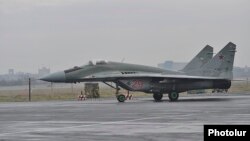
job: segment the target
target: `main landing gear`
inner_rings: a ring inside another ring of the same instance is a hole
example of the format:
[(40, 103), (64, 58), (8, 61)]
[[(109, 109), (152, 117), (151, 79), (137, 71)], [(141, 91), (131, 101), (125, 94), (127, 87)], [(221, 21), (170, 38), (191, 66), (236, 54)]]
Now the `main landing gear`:
[(154, 100), (157, 102), (161, 101), (163, 96), (163, 94), (161, 93), (154, 93), (153, 96)]
[[(170, 101), (177, 101), (179, 97), (179, 93), (174, 91), (172, 93), (171, 91), (168, 95)], [(153, 96), (154, 100), (157, 102), (161, 101), (163, 96), (163, 94), (161, 93), (154, 93)]]
[(177, 101), (179, 96), (179, 93), (174, 91), (172, 93), (171, 91), (168, 95), (170, 101)]

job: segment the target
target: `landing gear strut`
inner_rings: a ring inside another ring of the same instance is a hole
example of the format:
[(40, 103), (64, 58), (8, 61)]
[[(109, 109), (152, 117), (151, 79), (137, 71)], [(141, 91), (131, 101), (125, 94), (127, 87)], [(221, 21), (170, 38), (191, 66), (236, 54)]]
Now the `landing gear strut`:
[(115, 94), (118, 101), (121, 102), (125, 102), (126, 98), (125, 95), (121, 94), (119, 94), (119, 91), (120, 89), (117, 83), (114, 83), (117, 85), (115, 87), (112, 85), (104, 81), (102, 82), (107, 85), (116, 90)]
[(126, 98), (125, 95), (121, 94), (119, 94), (120, 87), (119, 89), (119, 87), (116, 83), (116, 87), (115, 90), (116, 88), (116, 93), (115, 93), (118, 101), (121, 102), (125, 102)]
[(171, 91), (168, 95), (170, 101), (177, 101), (179, 96), (179, 93), (174, 91), (172, 93)]
[(161, 93), (154, 93), (153, 96), (154, 100), (157, 102), (161, 101), (163, 96), (163, 94)]

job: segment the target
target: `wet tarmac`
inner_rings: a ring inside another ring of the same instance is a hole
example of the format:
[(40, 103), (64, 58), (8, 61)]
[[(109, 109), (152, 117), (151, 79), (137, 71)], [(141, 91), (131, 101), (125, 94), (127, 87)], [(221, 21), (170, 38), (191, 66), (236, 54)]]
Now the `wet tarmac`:
[(0, 103), (0, 141), (30, 141), (36, 140), (49, 141), (53, 140), (64, 141), (84, 140), (89, 141), (93, 140), (96, 141), (102, 140), (113, 141), (183, 141), (191, 140), (189, 141), (203, 140), (203, 124), (250, 124), (250, 95), (227, 94), (218, 96), (200, 96), (196, 95), (192, 96), (180, 97), (179, 102), (170, 102), (166, 99), (161, 102), (155, 102), (149, 98), (141, 98), (128, 101), (124, 103), (119, 103), (114, 99), (89, 100), (85, 101), (62, 101), (40, 102), (27, 102), (5, 103)]

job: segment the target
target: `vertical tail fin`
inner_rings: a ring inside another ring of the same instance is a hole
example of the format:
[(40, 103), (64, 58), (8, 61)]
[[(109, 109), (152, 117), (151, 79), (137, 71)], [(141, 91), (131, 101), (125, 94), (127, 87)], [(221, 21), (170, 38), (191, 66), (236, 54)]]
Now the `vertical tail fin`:
[(191, 72), (199, 69), (211, 59), (212, 59), (213, 55), (213, 47), (212, 47), (208, 45), (206, 45), (191, 61), (181, 70), (180, 71), (187, 73), (191, 73)]
[(226, 79), (232, 79), (233, 77), (233, 73), (232, 73), (234, 61), (235, 54), (236, 50), (236, 46), (234, 43), (230, 42), (222, 49), (222, 50), (213, 57), (213, 59), (212, 59), (202, 67), (200, 74), (200, 75), (204, 76), (208, 76), (219, 77)]

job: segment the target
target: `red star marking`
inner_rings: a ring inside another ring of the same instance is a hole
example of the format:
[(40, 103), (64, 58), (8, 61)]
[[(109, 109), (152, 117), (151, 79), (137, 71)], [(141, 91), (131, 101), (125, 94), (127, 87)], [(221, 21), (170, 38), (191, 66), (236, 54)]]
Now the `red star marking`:
[(132, 83), (132, 87), (135, 89), (141, 89), (143, 86), (143, 82), (139, 80), (134, 80)]
[(224, 58), (223, 54), (222, 56), (221, 54), (219, 57), (220, 60), (223, 60)]

